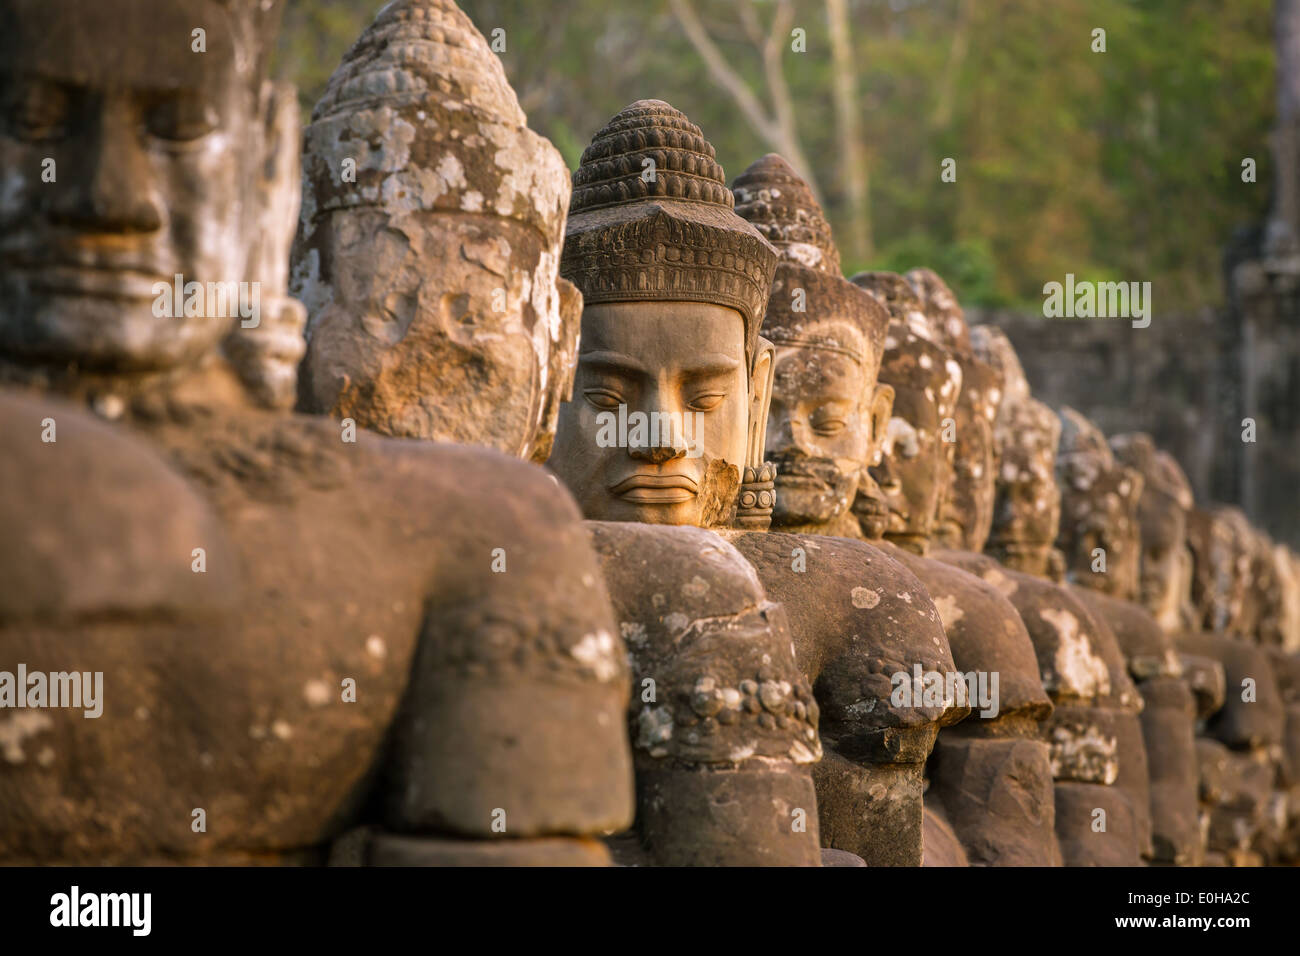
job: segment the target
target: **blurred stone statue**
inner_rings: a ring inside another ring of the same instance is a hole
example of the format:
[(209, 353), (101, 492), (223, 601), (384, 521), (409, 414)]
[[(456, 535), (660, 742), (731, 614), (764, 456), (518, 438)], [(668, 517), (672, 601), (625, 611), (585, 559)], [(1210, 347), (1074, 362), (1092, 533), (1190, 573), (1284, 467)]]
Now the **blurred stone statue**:
[[(970, 862), (977, 865), (1056, 865), (1061, 861), (1055, 834), (1050, 754), (1040, 727), (1053, 708), (1041, 680), (1032, 643), (1016, 609), (996, 585), (939, 558), (930, 548), (941, 522), (962, 523), (944, 504), (951, 499), (958, 467), (957, 450), (960, 433), (981, 429), (973, 398), (995, 373), (968, 353), (964, 322), (954, 296), (938, 276), (927, 270), (914, 272), (917, 285), (894, 273), (859, 273), (852, 281), (880, 300), (891, 313), (881, 378), (896, 393), (884, 453), (860, 487), (856, 508), (863, 532), (912, 569), (926, 586), (939, 609), (958, 673), (973, 675), (968, 689), (988, 692), (988, 699), (971, 699), (971, 714), (956, 726), (941, 731), (927, 767), (931, 799), (926, 807), (948, 821)], [(966, 368), (972, 372), (971, 405), (958, 412)], [(970, 434), (961, 450), (972, 453), (980, 440)], [(961, 495), (979, 491), (964, 483)]]
[(499, 59), (451, 3), (418, 2), (386, 14), (350, 48), (316, 106), (305, 136), (305, 188), (301, 222), (293, 253), (293, 290), (308, 307), (308, 348), (302, 371), (300, 409), (354, 419), (359, 425), (387, 435), (484, 444), (516, 456), (545, 462), (554, 433), (556, 413), (571, 388), (581, 297), (558, 273), (570, 189), (568, 171), (557, 149), (529, 128)]
[(738, 211), (772, 242), (780, 255), (764, 321), (764, 334), (776, 347), (773, 393), (767, 424), (767, 450), (776, 467), (776, 505), (772, 532), (737, 535), (733, 542), (753, 562), (770, 596), (782, 602), (791, 618), (800, 662), (819, 699), (825, 755), (815, 770), (823, 845), (859, 854), (869, 865), (919, 865), (924, 858), (923, 768), (939, 727), (964, 717), (968, 704), (955, 692), (903, 698), (894, 692), (903, 680), (911, 690), (917, 667), (923, 675), (953, 675), (955, 670), (938, 612), (922, 584), (899, 562), (862, 539), (850, 506), (884, 438), (893, 391), (877, 382), (888, 320), (887, 310), (839, 275), (839, 254), (824, 216), (807, 185), (782, 158), (771, 153), (755, 162), (733, 182)]
[[(265, 0), (3, 0), (0, 4), (1, 130), (0, 353), (8, 386), (0, 394), (0, 481), (4, 485), (0, 656), (34, 671), (103, 673), (102, 714), (92, 721), (73, 709), (5, 710), (0, 798), (0, 855), (10, 862), (109, 863), (318, 861), (343, 828), (366, 821), (376, 827), (365, 853), (375, 863), (604, 863), (609, 857), (596, 837), (628, 825), (633, 803), (625, 723), (629, 672), (599, 568), (572, 502), (540, 469), (486, 449), (394, 441), (330, 419), (296, 416), (279, 408), (294, 391), (292, 334), (302, 314), (284, 295), (297, 166), (288, 103), (266, 80), (279, 9)], [(457, 36), (457, 58), (496, 59), (450, 0), (400, 0), (385, 7), (358, 45), (382, 58), (385, 42), (411, 53)], [(262, 318), (212, 309), (202, 287), (227, 282), (261, 292)], [(490, 439), (491, 426), (466, 412), (457, 437)], [(188, 291), (179, 313), (158, 315), (173, 280)], [(540, 375), (512, 398), (534, 410), (542, 404)], [(41, 159), (57, 160), (58, 183), (40, 183)], [(194, 25), (204, 24), (204, 52), (191, 50)]]

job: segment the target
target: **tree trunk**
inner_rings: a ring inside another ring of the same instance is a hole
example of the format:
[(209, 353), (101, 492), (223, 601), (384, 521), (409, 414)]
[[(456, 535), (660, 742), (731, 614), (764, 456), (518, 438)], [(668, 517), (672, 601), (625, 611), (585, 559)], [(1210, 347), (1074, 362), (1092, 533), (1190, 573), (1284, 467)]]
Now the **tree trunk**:
[(825, 0), (830, 39), (833, 74), (833, 98), (840, 152), (840, 178), (848, 202), (849, 228), (848, 259), (856, 265), (866, 264), (874, 255), (870, 210), (868, 165), (862, 146), (858, 120), (857, 79), (853, 61), (851, 35), (847, 0)]

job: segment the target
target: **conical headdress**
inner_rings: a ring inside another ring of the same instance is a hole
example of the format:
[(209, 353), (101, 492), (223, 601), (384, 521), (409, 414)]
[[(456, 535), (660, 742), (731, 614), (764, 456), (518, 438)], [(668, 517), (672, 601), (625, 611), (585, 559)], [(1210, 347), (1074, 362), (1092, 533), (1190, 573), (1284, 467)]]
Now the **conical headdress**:
[(640, 100), (623, 109), (594, 136), (573, 176), (573, 195), (560, 274), (580, 288), (586, 304), (645, 301), (691, 301), (736, 308), (744, 319), (748, 356), (754, 354), (777, 258), (776, 249), (751, 225), (735, 213), (733, 199), (711, 145), (685, 115), (661, 100)]
[(1146, 489), (1159, 492), (1174, 500), (1181, 509), (1190, 510), (1194, 505), (1192, 489), (1184, 471), (1172, 456), (1156, 447), (1151, 436), (1145, 433), (1126, 433), (1111, 437), (1110, 446), (1117, 459), (1142, 474)]
[[(873, 380), (881, 357), (890, 314), (872, 296), (843, 278), (839, 272), (840, 258), (825, 217), (807, 185), (781, 156), (769, 153), (752, 164), (733, 184), (737, 213), (751, 222), (776, 248), (780, 256), (763, 326), (763, 336), (776, 344), (819, 348), (846, 353), (871, 369)], [(838, 332), (832, 320), (839, 320), (852, 331)]]
[(929, 268), (915, 268), (907, 272), (905, 278), (917, 293), (924, 311), (940, 337), (942, 344), (958, 352), (968, 352), (971, 348), (970, 333), (966, 323), (964, 313), (954, 292), (938, 274)]
[[(357, 206), (382, 206), (395, 212), (438, 209), (491, 214), (522, 221), (557, 243), (563, 226), (568, 195), (567, 170), (556, 148), (529, 128), (499, 60), (470, 20), (451, 0), (396, 0), (386, 6), (347, 52), (315, 108), (306, 134), (304, 220), (329, 210)], [(483, 162), (487, 150), (495, 154), (495, 162)]]
[(750, 222), (776, 247), (783, 261), (791, 261), (808, 268), (840, 276), (840, 256), (827, 221), (809, 186), (781, 156), (770, 152), (753, 163), (732, 184), (737, 213)]

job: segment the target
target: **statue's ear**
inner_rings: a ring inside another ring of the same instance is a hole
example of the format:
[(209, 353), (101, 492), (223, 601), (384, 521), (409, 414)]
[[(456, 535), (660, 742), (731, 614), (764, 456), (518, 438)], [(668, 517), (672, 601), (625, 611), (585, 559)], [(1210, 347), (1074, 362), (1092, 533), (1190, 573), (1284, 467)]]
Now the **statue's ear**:
[(760, 336), (758, 337), (750, 375), (750, 395), (747, 450), (745, 465), (759, 470), (764, 462), (767, 420), (769, 412), (774, 378), (775, 348), (773, 344)]
[(576, 370), (580, 327), (583, 308), (583, 295), (577, 287), (562, 277), (557, 277), (556, 282), (559, 299), (559, 339), (550, 343), (551, 350), (548, 359), (547, 382), (540, 399), (541, 404), (536, 432), (524, 457), (538, 464), (545, 464), (550, 455), (554, 441), (561, 404), (571, 399)]
[(297, 226), (300, 200), (300, 147), (301, 127), (296, 89), (291, 84), (263, 83), (258, 105), (262, 122), (260, 162), (254, 171), (245, 223), (248, 257), (245, 268), (246, 278), (258, 293), (256, 314), (233, 324), (223, 343), (224, 352), (251, 396), (265, 408), (287, 408), (293, 406), (298, 390), (298, 366), (306, 350), (305, 329), (308, 317), (304, 306), (288, 294), (291, 247)]
[(867, 451), (867, 462), (869, 466), (879, 465), (892, 411), (895, 394), (893, 387), (889, 384), (879, 383), (875, 387), (868, 408), (868, 418), (870, 429), (870, 438)]

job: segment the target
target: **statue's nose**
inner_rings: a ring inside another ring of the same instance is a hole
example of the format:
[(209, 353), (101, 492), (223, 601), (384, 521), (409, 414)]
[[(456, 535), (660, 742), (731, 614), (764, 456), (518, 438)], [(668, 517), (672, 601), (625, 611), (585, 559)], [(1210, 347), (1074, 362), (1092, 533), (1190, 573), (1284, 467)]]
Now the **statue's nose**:
[(628, 451), (633, 458), (649, 461), (654, 464), (661, 464), (684, 455), (685, 449), (660, 444), (655, 446), (639, 448), (633, 448)]

